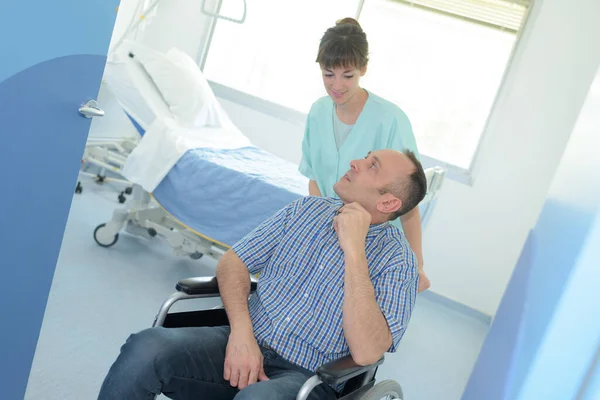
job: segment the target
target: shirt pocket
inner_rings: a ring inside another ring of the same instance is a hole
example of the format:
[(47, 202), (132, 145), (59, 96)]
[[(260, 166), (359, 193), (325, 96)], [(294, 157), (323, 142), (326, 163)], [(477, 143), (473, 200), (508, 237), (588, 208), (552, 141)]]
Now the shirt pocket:
[(348, 352), (348, 347), (343, 330), (343, 285), (331, 286), (325, 285), (313, 294), (313, 300), (310, 305), (306, 323), (309, 328), (306, 341), (316, 350), (332, 359), (337, 358), (337, 354)]
[(284, 282), (294, 278), (298, 274), (301, 269), (301, 259), (297, 251), (291, 251), (292, 255), (277, 254), (271, 259), (261, 273), (260, 278), (261, 283), (269, 284), (279, 282)]

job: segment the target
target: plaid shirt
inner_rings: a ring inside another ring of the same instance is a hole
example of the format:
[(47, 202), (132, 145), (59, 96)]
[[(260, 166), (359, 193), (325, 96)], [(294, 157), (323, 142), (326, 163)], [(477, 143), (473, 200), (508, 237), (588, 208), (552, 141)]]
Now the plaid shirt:
[[(257, 342), (272, 349), (289, 361), (314, 372), (322, 364), (350, 354), (349, 347), (344, 336), (342, 318), (344, 291), (344, 255), (333, 227), (333, 218), (343, 204), (339, 199), (308, 196), (296, 201), (282, 209), (233, 246), (234, 251), (248, 267), (251, 274), (260, 274), (257, 292), (250, 297), (249, 309)], [(416, 298), (418, 282), (417, 260), (406, 239), (400, 230), (388, 223), (370, 226), (366, 241), (366, 253), (371, 281), (374, 287), (376, 300), (390, 328), (393, 340), (389, 352), (395, 351), (407, 327)]]

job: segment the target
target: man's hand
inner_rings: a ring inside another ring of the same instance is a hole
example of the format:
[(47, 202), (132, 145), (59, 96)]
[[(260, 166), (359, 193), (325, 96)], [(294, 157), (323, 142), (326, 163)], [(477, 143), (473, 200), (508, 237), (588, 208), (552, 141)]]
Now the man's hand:
[(246, 333), (232, 332), (229, 337), (226, 351), (224, 367), (224, 379), (230, 382), (230, 386), (239, 388), (240, 390), (251, 384), (269, 379), (264, 372), (262, 353), (252, 332)]
[(366, 237), (373, 217), (358, 203), (350, 203), (341, 208), (338, 215), (334, 219), (334, 227), (342, 250), (346, 253), (359, 250), (364, 252)]

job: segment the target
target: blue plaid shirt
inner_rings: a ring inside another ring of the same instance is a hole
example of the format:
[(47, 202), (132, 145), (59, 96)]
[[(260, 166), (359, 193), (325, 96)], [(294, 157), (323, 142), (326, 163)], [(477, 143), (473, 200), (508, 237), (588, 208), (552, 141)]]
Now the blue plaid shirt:
[[(289, 361), (314, 372), (322, 364), (350, 354), (343, 330), (342, 317), (344, 290), (344, 256), (333, 226), (333, 217), (343, 204), (339, 199), (308, 196), (296, 201), (282, 209), (233, 246), (234, 251), (248, 267), (251, 274), (260, 273), (257, 290), (249, 299), (249, 309), (257, 342), (272, 349)], [(407, 327), (417, 294), (418, 274), (416, 258), (402, 232), (390, 223), (370, 226), (366, 241), (366, 253), (371, 281), (375, 290), (376, 299), (391, 331), (393, 343), (388, 351), (395, 352)]]

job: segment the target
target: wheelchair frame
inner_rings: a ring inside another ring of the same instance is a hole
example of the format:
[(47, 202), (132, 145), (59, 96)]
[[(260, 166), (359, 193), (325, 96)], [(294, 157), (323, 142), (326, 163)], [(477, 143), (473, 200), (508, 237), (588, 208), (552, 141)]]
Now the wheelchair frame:
[[(314, 388), (321, 384), (328, 384), (334, 386), (341, 383), (346, 383), (338, 399), (342, 400), (367, 400), (363, 396), (376, 385), (375, 377), (378, 366), (383, 363), (384, 357), (380, 358), (376, 363), (365, 366), (357, 365), (349, 355), (325, 364), (318, 368), (315, 374), (306, 381), (297, 394), (296, 400), (306, 400)], [(203, 324), (197, 326), (211, 326), (229, 324), (223, 308), (172, 313), (168, 312), (174, 304), (180, 300), (215, 297), (219, 297), (219, 290), (216, 277), (197, 277), (182, 280), (177, 283), (175, 292), (163, 302), (152, 325), (154, 327), (160, 326), (170, 328), (188, 326), (194, 326), (185, 322), (201, 313), (212, 313), (216, 316), (214, 324)], [(251, 284), (250, 295), (256, 291), (258, 280), (251, 276)], [(396, 399), (402, 400), (403, 396), (401, 388)]]

